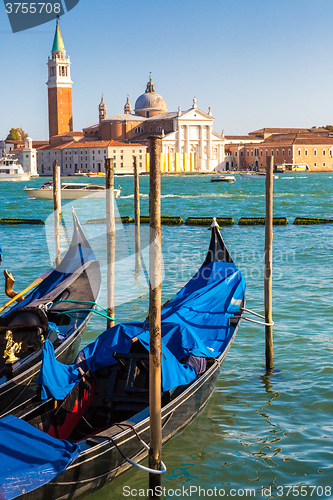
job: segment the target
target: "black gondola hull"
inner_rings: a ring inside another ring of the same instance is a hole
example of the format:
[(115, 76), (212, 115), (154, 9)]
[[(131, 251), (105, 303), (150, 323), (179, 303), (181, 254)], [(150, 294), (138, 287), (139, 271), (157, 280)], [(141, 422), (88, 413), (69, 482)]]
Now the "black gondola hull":
[[(122, 474), (132, 467), (121, 455), (110, 439), (94, 446), (90, 447), (84, 443), (79, 457), (59, 476), (49, 483), (29, 493), (18, 497), (26, 500), (49, 500), (80, 499), (110, 484)], [(240, 318), (233, 330), (227, 347), (223, 353), (206, 372), (182, 392), (178, 397), (162, 408), (162, 431), (163, 445), (187, 427), (201, 412), (208, 402), (214, 390), (220, 371), (220, 367), (235, 337), (240, 322)], [(137, 462), (147, 457), (147, 452), (130, 428), (117, 434), (112, 435), (112, 439), (126, 456)], [(145, 442), (149, 444), (150, 435), (148, 409), (146, 416), (133, 425), (139, 435)]]

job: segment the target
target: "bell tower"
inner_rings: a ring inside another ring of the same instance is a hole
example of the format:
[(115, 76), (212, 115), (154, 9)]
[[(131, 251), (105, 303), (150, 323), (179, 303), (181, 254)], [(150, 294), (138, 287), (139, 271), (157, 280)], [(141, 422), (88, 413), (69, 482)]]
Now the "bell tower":
[(72, 83), (70, 75), (70, 59), (68, 55), (66, 58), (66, 53), (59, 26), (59, 16), (57, 16), (56, 29), (52, 49), (51, 57), (48, 58), (48, 79), (47, 83), (48, 89), (49, 134), (50, 138), (61, 133), (73, 131), (72, 100)]
[(106, 118), (107, 114), (106, 116), (107, 110), (106, 105), (104, 101), (103, 95), (102, 95), (100, 104), (99, 105), (99, 122), (100, 124), (102, 120)]

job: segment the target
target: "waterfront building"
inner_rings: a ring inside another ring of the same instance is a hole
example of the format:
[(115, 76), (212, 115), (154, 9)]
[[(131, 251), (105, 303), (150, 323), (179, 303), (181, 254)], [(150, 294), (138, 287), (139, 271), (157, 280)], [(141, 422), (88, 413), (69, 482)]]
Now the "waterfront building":
[(267, 128), (249, 133), (248, 136), (240, 136), (237, 142), (237, 136), (226, 136), (226, 142), (227, 160), (236, 170), (266, 170), (266, 156), (274, 156), (274, 165), (277, 167), (285, 165), (307, 165), (310, 171), (333, 171), (333, 133), (325, 129), (277, 129)]
[(193, 98), (192, 108), (182, 111), (179, 106), (177, 111), (168, 112), (164, 98), (155, 91), (155, 87), (150, 76), (145, 92), (136, 99), (133, 115), (131, 106), (128, 96), (124, 108), (124, 112), (105, 118), (106, 108), (103, 97), (99, 107), (99, 122), (84, 128), (83, 131), (87, 139), (113, 140), (144, 144), (148, 146), (148, 137), (153, 134), (162, 136), (162, 170), (167, 171), (184, 171), (197, 170), (210, 171), (223, 168), (225, 138), (213, 131), (214, 118), (210, 107), (207, 113), (197, 107), (196, 98)]
[(118, 141), (88, 141), (82, 140), (67, 142), (62, 142), (57, 145), (45, 145), (38, 149), (38, 172), (42, 175), (52, 176), (53, 168), (53, 164), (55, 160), (61, 167), (61, 174), (65, 176), (77, 173), (96, 173), (105, 172), (105, 158), (113, 158), (115, 173), (128, 173), (133, 171), (133, 157), (137, 157), (137, 165), (140, 172), (146, 172), (146, 147), (141, 144), (132, 144), (122, 143)]

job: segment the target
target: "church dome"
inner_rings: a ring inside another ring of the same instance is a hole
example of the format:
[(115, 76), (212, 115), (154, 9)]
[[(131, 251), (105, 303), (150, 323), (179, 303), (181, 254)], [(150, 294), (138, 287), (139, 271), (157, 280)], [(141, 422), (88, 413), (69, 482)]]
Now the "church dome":
[(154, 85), (150, 77), (144, 94), (140, 95), (136, 101), (135, 106), (135, 114), (139, 114), (148, 117), (160, 113), (167, 111), (166, 104), (164, 98), (155, 92)]

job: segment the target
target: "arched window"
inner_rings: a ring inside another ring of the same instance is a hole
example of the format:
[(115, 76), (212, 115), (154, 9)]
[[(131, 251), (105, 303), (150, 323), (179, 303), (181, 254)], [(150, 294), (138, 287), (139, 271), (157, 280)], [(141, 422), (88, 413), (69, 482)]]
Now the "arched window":
[(136, 127), (134, 131), (136, 132), (134, 133), (143, 133), (144, 131), (142, 127), (138, 126), (139, 127)]

